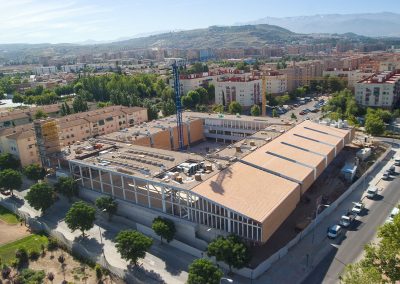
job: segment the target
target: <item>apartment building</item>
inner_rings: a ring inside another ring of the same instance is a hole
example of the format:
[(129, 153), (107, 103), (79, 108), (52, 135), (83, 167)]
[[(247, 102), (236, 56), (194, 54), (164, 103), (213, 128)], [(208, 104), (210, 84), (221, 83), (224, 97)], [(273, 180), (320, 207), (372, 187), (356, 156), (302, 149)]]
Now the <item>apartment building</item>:
[(395, 71), (387, 71), (375, 74), (355, 84), (355, 98), (357, 103), (363, 106), (370, 107), (380, 107), (389, 109), (393, 108), (398, 101), (400, 97), (400, 69)]
[(46, 67), (43, 66), (39, 67), (34, 67), (33, 70), (32, 70), (35, 75), (39, 75), (48, 74), (57, 73), (57, 67), (55, 66), (48, 66)]
[(38, 110), (45, 112), (47, 115), (52, 117), (57, 116), (61, 108), (61, 104), (54, 104), (50, 105), (36, 107), (32, 107), (24, 109), (17, 109), (7, 110), (0, 112), (0, 129), (17, 126), (30, 123), (34, 120), (34, 116)]
[(287, 74), (283, 74), (277, 71), (269, 71), (271, 72), (267, 72), (265, 76), (266, 80), (266, 91), (268, 94), (279, 95), (284, 93), (287, 92)]
[(261, 103), (262, 81), (257, 77), (230, 77), (217, 80), (215, 87), (215, 103), (229, 105), (231, 102), (236, 101), (240, 103), (244, 107), (251, 107), (252, 105)]
[(334, 69), (330, 68), (330, 69), (323, 71), (323, 76), (331, 76), (338, 77), (346, 81), (347, 85), (348, 88), (353, 89), (356, 83), (374, 74), (370, 72), (364, 72), (360, 70), (354, 70), (343, 68), (345, 69), (338, 69), (334, 68)]
[(110, 133), (147, 121), (147, 109), (138, 107), (111, 106), (100, 109), (66, 116), (58, 119), (58, 123), (61, 131), (60, 138), (63, 145), (70, 145), (78, 141), (83, 141), (89, 138)]
[(38, 153), (35, 136), (32, 123), (31, 123), (11, 128), (5, 128), (0, 130), (0, 153), (11, 153), (21, 161), (22, 166), (33, 164), (40, 164), (40, 159)]
[[(61, 146), (66, 146), (71, 145), (78, 141), (83, 141), (96, 136), (111, 133), (147, 121), (147, 109), (138, 107), (109, 106), (105, 108), (51, 119), (52, 123), (55, 123), (57, 129), (56, 133)], [(8, 114), (7, 119), (14, 118), (14, 126), (0, 128), (0, 152), (5, 152), (13, 154), (21, 160), (22, 166), (41, 162), (38, 152), (37, 140), (32, 122), (34, 120), (25, 112), (20, 112), (16, 111), (12, 115)], [(49, 111), (55, 111), (56, 105), (49, 106)], [(43, 127), (39, 123), (35, 129)]]

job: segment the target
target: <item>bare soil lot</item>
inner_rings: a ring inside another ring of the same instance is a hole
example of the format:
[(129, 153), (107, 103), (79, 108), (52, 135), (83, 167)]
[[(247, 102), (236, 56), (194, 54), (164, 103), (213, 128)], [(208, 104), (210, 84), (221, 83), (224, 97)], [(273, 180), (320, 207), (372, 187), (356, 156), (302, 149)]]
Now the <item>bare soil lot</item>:
[(4, 222), (0, 220), (0, 246), (5, 244), (8, 243), (13, 242), (24, 237), (28, 236), (30, 233), (27, 227), (16, 224), (11, 225)]

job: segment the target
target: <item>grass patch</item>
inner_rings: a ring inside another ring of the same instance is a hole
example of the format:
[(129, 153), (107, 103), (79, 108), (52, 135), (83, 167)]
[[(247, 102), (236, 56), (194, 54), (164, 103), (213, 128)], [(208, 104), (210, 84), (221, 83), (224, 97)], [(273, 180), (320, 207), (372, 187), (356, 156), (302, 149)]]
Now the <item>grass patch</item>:
[(17, 249), (23, 247), (27, 249), (28, 251), (33, 249), (34, 250), (41, 251), (41, 247), (42, 243), (45, 247), (47, 244), (48, 240), (46, 236), (33, 234), (24, 238), (11, 243), (6, 244), (0, 247), (0, 259), (1, 259), (3, 263), (8, 263), (9, 265), (10, 260), (14, 259), (15, 257), (15, 253)]
[(13, 213), (7, 209), (1, 206), (0, 207), (0, 219), (5, 222), (9, 224), (15, 224), (19, 223), (19, 221), (18, 216)]

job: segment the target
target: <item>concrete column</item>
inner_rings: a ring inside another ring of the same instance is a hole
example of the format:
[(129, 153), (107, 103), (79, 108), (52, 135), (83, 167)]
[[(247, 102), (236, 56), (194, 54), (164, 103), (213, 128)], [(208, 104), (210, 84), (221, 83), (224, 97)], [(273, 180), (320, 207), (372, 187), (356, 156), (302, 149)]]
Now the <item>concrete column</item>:
[(111, 172), (109, 172), (110, 184), (111, 184), (112, 194), (113, 198), (115, 196), (114, 192), (114, 188), (112, 176)]
[(227, 209), (226, 210), (228, 214), (227, 213), (228, 217), (228, 226), (227, 230), (230, 234), (231, 230), (231, 211)]
[(91, 168), (89, 168), (89, 174), (90, 178), (91, 188), (93, 191), (93, 181), (92, 177)]
[(97, 170), (99, 171), (99, 177), (101, 189), (101, 192), (104, 193), (103, 184), (101, 172), (101, 170)]
[(147, 187), (146, 185), (147, 191), (148, 204), (148, 208), (151, 208), (150, 192), (149, 189), (149, 182), (147, 182)]
[(165, 187), (161, 187), (162, 201), (161, 199), (162, 203), (162, 209), (164, 213), (166, 213), (166, 209), (165, 196)]
[(138, 204), (137, 191), (136, 181), (137, 180), (133, 179), (132, 178), (134, 187), (134, 192), (135, 200), (136, 204)]
[(81, 165), (79, 165), (79, 168), (81, 180), (82, 186), (84, 186), (83, 176), (82, 171)]
[(126, 201), (126, 197), (125, 188), (123, 176), (121, 174), (120, 178), (121, 176), (121, 181), (122, 187), (124, 201), (125, 199)]

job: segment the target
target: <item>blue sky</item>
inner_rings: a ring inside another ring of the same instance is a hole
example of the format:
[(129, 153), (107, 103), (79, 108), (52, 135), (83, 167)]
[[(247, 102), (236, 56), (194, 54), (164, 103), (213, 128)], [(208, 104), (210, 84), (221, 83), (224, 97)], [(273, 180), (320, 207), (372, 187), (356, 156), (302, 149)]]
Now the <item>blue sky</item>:
[(179, 30), (184, 29), (203, 28), (212, 25), (229, 25), (240, 22), (250, 21), (269, 16), (276, 17), (299, 16), (308, 15), (338, 13), (342, 14), (387, 11), (400, 13), (400, 1), (396, 0), (389, 1), (355, 0), (274, 0), (150, 0), (0, 0), (0, 43), (26, 42), (33, 43), (49, 42), (53, 43), (66, 42), (81, 42), (89, 39), (96, 40), (110, 40), (159, 31)]

